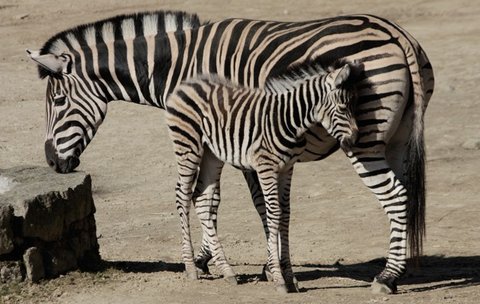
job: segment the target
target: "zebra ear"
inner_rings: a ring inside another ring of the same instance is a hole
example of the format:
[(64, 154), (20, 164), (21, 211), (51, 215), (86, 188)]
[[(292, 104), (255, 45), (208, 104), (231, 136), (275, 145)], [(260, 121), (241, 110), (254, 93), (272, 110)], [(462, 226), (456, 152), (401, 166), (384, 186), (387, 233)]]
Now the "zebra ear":
[(31, 59), (41, 66), (43, 68), (55, 74), (66, 72), (68, 64), (70, 60), (69, 56), (63, 55), (58, 56), (50, 53), (41, 55), (39, 51), (32, 51), (27, 49), (26, 51)]
[(336, 70), (331, 74), (333, 74), (334, 82), (335, 87), (338, 88), (344, 84), (348, 79), (350, 75), (351, 71), (350, 65), (346, 64), (341, 68)]

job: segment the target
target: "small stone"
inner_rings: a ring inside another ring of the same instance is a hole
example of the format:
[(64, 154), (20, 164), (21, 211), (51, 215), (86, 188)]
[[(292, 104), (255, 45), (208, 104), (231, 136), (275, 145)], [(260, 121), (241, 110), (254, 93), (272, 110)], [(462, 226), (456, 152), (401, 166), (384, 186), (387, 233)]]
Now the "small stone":
[(32, 248), (27, 249), (23, 256), (25, 266), (26, 274), (27, 279), (32, 282), (37, 282), (45, 277), (45, 272), (44, 268), (43, 259), (41, 252), (38, 248), (34, 247), (30, 247)]
[(472, 138), (467, 140), (463, 143), (462, 147), (467, 150), (480, 150), (480, 139), (478, 138)]
[(22, 271), (21, 263), (16, 261), (14, 262), (8, 262), (0, 264), (0, 282), (5, 283), (14, 283), (12, 282), (18, 283), (23, 281), (24, 277)]
[(29, 17), (29, 14), (27, 13), (23, 14), (20, 14), (15, 16), (14, 18), (17, 20), (23, 20)]
[(14, 236), (12, 227), (13, 225), (14, 210), (12, 206), (0, 204), (0, 255), (7, 254), (14, 250)]

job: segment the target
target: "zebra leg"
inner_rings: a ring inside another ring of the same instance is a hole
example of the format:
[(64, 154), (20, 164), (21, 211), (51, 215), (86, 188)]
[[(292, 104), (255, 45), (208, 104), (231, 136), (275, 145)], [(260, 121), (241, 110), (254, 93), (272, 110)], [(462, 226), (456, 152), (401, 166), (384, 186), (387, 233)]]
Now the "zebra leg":
[(264, 164), (258, 171), (257, 169), (260, 184), (265, 197), (266, 207), (267, 224), (269, 233), (267, 242), (268, 258), (267, 262), (268, 266), (271, 271), (276, 290), (281, 293), (287, 293), (288, 291), (281, 270), (279, 252), (279, 228), (282, 212), (279, 202), (278, 181), (278, 173), (270, 166)]
[(184, 154), (181, 159), (177, 159), (178, 165), (178, 178), (176, 186), (176, 207), (180, 217), (182, 233), (182, 256), (185, 266), (185, 270), (188, 278), (193, 279), (199, 279), (193, 257), (193, 247), (192, 247), (190, 230), (189, 217), (190, 206), (192, 201), (192, 190), (194, 181), (195, 181), (200, 161), (200, 158), (192, 153)]
[(254, 171), (243, 171), (243, 174), (249, 188), (253, 202), (258, 214), (261, 218), (265, 233), (267, 240), (268, 238), (268, 228), (266, 216), (266, 210), (264, 197), (259, 181), (257, 173)]
[(280, 264), (282, 268), (283, 276), (286, 282), (286, 286), (289, 292), (299, 292), (298, 283), (294, 275), (290, 258), (289, 243), (289, 233), (290, 211), (290, 195), (291, 181), (293, 173), (293, 166), (292, 166), (280, 175), (279, 182), (279, 193), (280, 205), (282, 212), (279, 230), (280, 240)]
[(388, 256), (386, 266), (382, 272), (376, 276), (372, 284), (372, 291), (375, 293), (395, 293), (397, 289), (397, 279), (406, 272), (407, 228), (407, 203), (408, 199), (406, 189), (397, 175), (396, 175), (387, 162), (384, 155), (374, 154), (370, 155), (357, 151), (347, 153), (352, 164), (364, 183), (376, 196), (389, 219), (390, 225), (390, 243)]
[[(254, 171), (243, 171), (244, 177), (246, 181), (249, 188), (254, 206), (262, 221), (263, 226), (267, 242), (269, 235), (267, 222), (265, 202), (264, 197), (259, 181), (257, 173)], [(268, 266), (268, 264), (264, 264), (262, 271), (262, 280), (273, 281), (272, 274)]]
[[(209, 261), (212, 259), (212, 255), (210, 251), (207, 235), (203, 234), (202, 237), (202, 243), (199, 251), (194, 261), (197, 268), (197, 270), (200, 274), (204, 274), (206, 275), (210, 274), (209, 268), (208, 265)], [(213, 210), (213, 205), (211, 211), (211, 212), (215, 214), (216, 216), (216, 211)], [(216, 220), (215, 222), (215, 229), (216, 227)]]
[[(213, 260), (225, 279), (231, 283), (237, 284), (235, 274), (232, 268), (227, 261), (222, 247), (218, 238), (217, 229), (217, 211), (220, 200), (220, 178), (224, 163), (218, 159), (206, 148), (201, 163), (200, 170), (194, 195), (195, 207), (196, 212), (201, 222), (201, 226), (203, 230), (203, 240), (207, 242), (208, 247)], [(198, 259), (196, 263), (198, 267)]]
[[(243, 171), (244, 176), (250, 191), (254, 205), (262, 221), (266, 237), (268, 241), (268, 229), (267, 225), (265, 203), (262, 191), (258, 181), (258, 177), (255, 171), (249, 171)], [(208, 239), (206, 234), (204, 234), (202, 240), (202, 244), (198, 254), (195, 259), (195, 263), (200, 273), (209, 274), (208, 262), (212, 259), (212, 254), (209, 245)], [(216, 213), (217, 215), (219, 201), (213, 200), (211, 208), (211, 213), (214, 218), (214, 224), (216, 229)], [(262, 273), (266, 280), (271, 281), (272, 277), (267, 265), (265, 263)]]

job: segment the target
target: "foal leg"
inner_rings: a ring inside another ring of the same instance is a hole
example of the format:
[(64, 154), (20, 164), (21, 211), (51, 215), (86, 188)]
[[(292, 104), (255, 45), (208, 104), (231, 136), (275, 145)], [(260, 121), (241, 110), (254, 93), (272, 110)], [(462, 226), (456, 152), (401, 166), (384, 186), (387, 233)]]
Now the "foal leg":
[[(269, 232), (267, 222), (266, 209), (264, 196), (259, 181), (257, 173), (254, 171), (243, 171), (244, 177), (246, 181), (249, 188), (254, 206), (257, 212), (261, 219), (263, 226), (265, 235), (267, 242), (269, 237)], [(273, 281), (272, 274), (268, 266), (268, 264), (264, 264), (262, 275), (263, 279), (269, 281)]]
[(288, 292), (281, 270), (279, 252), (279, 227), (282, 214), (282, 210), (279, 203), (278, 182), (278, 172), (270, 166), (264, 164), (257, 170), (260, 184), (265, 198), (266, 206), (267, 224), (269, 233), (268, 240), (268, 259), (267, 264), (272, 273), (273, 281), (278, 292), (284, 293)]
[(195, 181), (201, 157), (193, 153), (187, 153), (189, 154), (184, 154), (180, 157), (177, 155), (178, 180), (176, 186), (176, 207), (180, 217), (182, 233), (182, 256), (185, 266), (187, 277), (191, 279), (198, 279), (197, 271), (194, 263), (189, 220), (189, 214), (192, 197), (192, 190), (194, 181)]
[(290, 211), (290, 197), (291, 181), (293, 173), (293, 165), (285, 171), (281, 173), (279, 177), (279, 193), (280, 205), (282, 212), (279, 230), (280, 234), (280, 264), (282, 268), (283, 275), (286, 282), (286, 286), (289, 292), (298, 292), (298, 282), (294, 275), (290, 258), (289, 243), (289, 233)]
[[(224, 163), (215, 157), (207, 148), (204, 153), (200, 167), (200, 170), (194, 195), (195, 208), (197, 215), (200, 219), (203, 232), (203, 240), (206, 242), (217, 268), (220, 270), (226, 280), (233, 284), (237, 284), (234, 271), (227, 261), (222, 246), (219, 241), (217, 231), (217, 211), (220, 200), (220, 178)], [(196, 259), (197, 268), (198, 265)]]
[[(267, 241), (268, 239), (268, 229), (266, 217), (266, 213), (265, 202), (264, 198), (258, 178), (256, 171), (243, 171), (244, 176), (249, 188), (254, 205), (262, 221)], [(198, 270), (204, 273), (209, 273), (208, 264), (212, 256), (208, 243), (207, 235), (203, 234), (202, 244), (198, 254), (195, 260)], [(268, 281), (272, 281), (272, 276), (267, 264), (265, 264), (262, 273)], [(214, 200), (212, 203), (211, 213), (216, 217), (218, 206), (219, 201)], [(216, 221), (213, 223), (216, 224)]]

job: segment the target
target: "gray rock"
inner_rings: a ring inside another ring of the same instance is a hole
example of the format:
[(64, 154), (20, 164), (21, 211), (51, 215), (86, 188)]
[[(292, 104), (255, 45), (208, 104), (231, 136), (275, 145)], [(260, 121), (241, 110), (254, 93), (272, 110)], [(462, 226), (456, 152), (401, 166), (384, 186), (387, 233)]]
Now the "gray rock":
[(77, 260), (74, 253), (68, 249), (62, 248), (56, 248), (49, 252), (50, 257), (47, 269), (48, 273), (47, 274), (51, 277), (55, 277), (59, 275), (78, 268)]
[(21, 262), (17, 261), (9, 261), (7, 262), (0, 262), (0, 282), (3, 283), (10, 283), (15, 282), (17, 283), (23, 281), (24, 276), (23, 273), (22, 266)]
[(15, 187), (0, 195), (0, 205), (5, 204), (13, 205), (15, 216), (24, 218), (23, 225), (23, 231), (24, 237), (33, 237), (40, 238), (46, 241), (52, 241), (60, 238), (66, 226), (73, 222), (84, 218), (94, 211), (93, 200), (91, 194), (91, 177), (82, 172), (78, 172), (67, 174), (57, 174), (51, 168), (41, 167), (17, 167), (5, 170), (0, 170), (0, 176), (6, 176), (14, 179)]
[[(23, 261), (25, 265), (26, 277), (34, 283), (44, 277), (54, 277), (84, 265), (91, 267), (100, 261), (99, 248), (96, 235), (96, 227), (94, 215), (95, 209), (91, 191), (91, 179), (89, 175), (79, 172), (68, 174), (57, 174), (51, 168), (29, 167), (17, 167), (5, 170), (0, 170), (0, 175), (3, 185), (0, 194), (0, 260), (10, 260)], [(19, 277), (14, 275), (9, 275), (9, 271), (5, 269), (5, 277)]]
[(29, 281), (33, 282), (37, 282), (45, 277), (45, 271), (43, 261), (43, 257), (40, 249), (35, 247), (31, 247), (24, 252), (23, 259), (24, 265), (25, 267), (26, 277)]
[(0, 205), (0, 255), (7, 254), (13, 251), (14, 247), (13, 221), (13, 207), (6, 205)]

